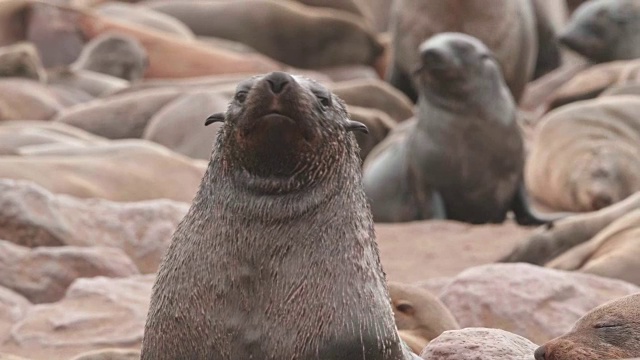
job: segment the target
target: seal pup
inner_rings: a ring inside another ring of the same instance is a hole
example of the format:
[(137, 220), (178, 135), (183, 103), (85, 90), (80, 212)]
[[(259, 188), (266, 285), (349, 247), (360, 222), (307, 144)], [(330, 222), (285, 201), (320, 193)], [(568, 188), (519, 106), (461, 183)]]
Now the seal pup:
[(379, 258), (372, 219), (362, 187), (358, 145), (351, 131), (367, 131), (363, 124), (349, 120), (344, 102), (315, 81), (281, 72), (274, 72), (241, 82), (226, 112), (208, 117), (206, 124), (223, 121), (213, 149), (208, 169), (190, 209), (175, 232), (154, 284), (142, 347), (141, 360), (196, 359), (417, 359), (400, 340), (395, 326), (384, 273)]
[(599, 63), (617, 60), (628, 60), (640, 57), (640, 2), (633, 0), (593, 0), (583, 4), (573, 14), (568, 25), (560, 35), (558, 39), (560, 43), (590, 60)]
[(522, 176), (525, 158), (523, 140), (516, 120), (517, 110), (515, 102), (505, 83), (498, 63), (488, 48), (478, 39), (462, 33), (441, 33), (424, 42), (419, 49), (421, 64), (415, 73), (418, 80), (420, 97), (417, 109), (417, 119), (403, 122), (390, 136), (371, 152), (364, 166), (364, 187), (372, 207), (375, 222), (398, 222), (442, 218), (478, 224), (503, 222), (509, 210), (513, 210), (519, 224), (541, 224), (551, 220), (534, 213), (527, 203)]
[(98, 36), (87, 43), (83, 49), (79, 57), (71, 66), (71, 70), (88, 70), (109, 75), (132, 82), (142, 79), (149, 64), (147, 52), (140, 42), (135, 38), (121, 33), (113, 32), (108, 32)]
[(549, 341), (534, 351), (535, 360), (580, 360), (584, 359), (595, 360), (623, 359), (627, 358), (640, 357), (640, 292), (610, 301), (592, 310), (578, 320), (574, 326), (568, 333)]
[(461, 328), (452, 314), (440, 300), (428, 291), (419, 287), (401, 283), (389, 281), (388, 287), (392, 302), (395, 320), (401, 339), (406, 342), (414, 353), (419, 354), (430, 341), (434, 339), (447, 330), (457, 330)]

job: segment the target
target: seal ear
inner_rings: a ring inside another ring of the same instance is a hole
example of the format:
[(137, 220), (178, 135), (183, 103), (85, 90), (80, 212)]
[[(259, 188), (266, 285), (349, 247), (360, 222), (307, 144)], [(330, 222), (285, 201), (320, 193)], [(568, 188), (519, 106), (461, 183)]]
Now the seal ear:
[(347, 131), (358, 131), (369, 135), (369, 131), (366, 125), (360, 122), (349, 120), (348, 119), (346, 127), (345, 125), (345, 127)]
[(215, 113), (208, 117), (205, 122), (205, 126), (207, 126), (213, 123), (218, 122), (224, 122), (225, 120), (225, 114), (223, 113)]
[(405, 300), (400, 300), (396, 305), (397, 310), (405, 314), (410, 316), (415, 314), (415, 310), (413, 306), (409, 301)]

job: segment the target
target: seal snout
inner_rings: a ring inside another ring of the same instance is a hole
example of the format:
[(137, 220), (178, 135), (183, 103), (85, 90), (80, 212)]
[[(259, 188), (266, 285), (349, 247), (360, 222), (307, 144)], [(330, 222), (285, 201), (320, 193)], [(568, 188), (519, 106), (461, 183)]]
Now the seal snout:
[(273, 72), (267, 75), (264, 80), (269, 84), (269, 89), (274, 95), (278, 95), (284, 92), (288, 88), (291, 83), (295, 82), (292, 76), (286, 73), (282, 72)]
[(447, 67), (447, 57), (441, 49), (435, 48), (426, 48), (421, 51), (420, 55), (423, 63), (427, 68), (434, 69), (442, 69)]

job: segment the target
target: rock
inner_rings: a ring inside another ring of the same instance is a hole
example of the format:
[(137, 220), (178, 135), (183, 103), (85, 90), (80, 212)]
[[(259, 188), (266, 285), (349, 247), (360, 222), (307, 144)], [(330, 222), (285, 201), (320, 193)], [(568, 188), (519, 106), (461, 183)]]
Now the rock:
[(538, 345), (518, 335), (497, 329), (483, 328), (467, 328), (460, 330), (455, 330), (447, 331), (429, 343), (425, 349), (421, 352), (421, 358), (429, 360), (475, 360), (479, 359), (486, 360), (533, 360), (533, 354)]
[(103, 277), (76, 280), (70, 287), (63, 299), (56, 303), (34, 305), (23, 320), (19, 321), (12, 329), (10, 340), (2, 346), (12, 353), (25, 354), (35, 358), (66, 359), (84, 352), (114, 347), (121, 348), (140, 348), (153, 283), (155, 275), (139, 275), (126, 278), (114, 279)]
[(120, 249), (104, 247), (77, 247), (73, 246), (28, 248), (16, 245), (0, 239), (0, 285), (20, 293), (33, 303), (53, 302), (62, 298), (67, 288), (76, 278), (101, 276), (112, 277), (124, 277), (139, 274), (138, 269), (128, 256)]
[(530, 227), (520, 227), (509, 221), (502, 224), (491, 224), (475, 226), (454, 221), (431, 220), (414, 222), (393, 224), (376, 224), (375, 226), (382, 265), (387, 275), (388, 280), (409, 283), (422, 282), (431, 278), (453, 276), (470, 267), (493, 262), (513, 249), (519, 240), (532, 233), (535, 229)]
[(462, 327), (486, 327), (503, 329), (525, 337), (539, 345), (567, 332), (580, 317), (595, 307), (613, 299), (640, 291), (639, 287), (622, 281), (585, 274), (568, 272), (543, 268), (535, 265), (517, 263), (515, 264), (494, 264), (475, 267), (464, 271), (454, 278), (442, 291), (440, 298), (449, 309)]
[[(0, 345), (6, 341), (10, 333), (11, 327), (25, 316), (28, 310), (32, 305), (27, 299), (11, 290), (1, 287), (0, 288)], [(4, 360), (1, 354), (0, 356), (0, 360)]]
[(119, 248), (130, 257), (142, 273), (155, 272), (162, 256), (169, 243), (173, 231), (188, 209), (188, 204), (164, 200), (156, 200), (126, 203), (120, 203), (97, 199), (78, 199), (64, 195), (55, 195), (34, 184), (24, 181), (0, 180), (0, 238), (22, 246), (32, 247), (45, 246), (103, 246)]

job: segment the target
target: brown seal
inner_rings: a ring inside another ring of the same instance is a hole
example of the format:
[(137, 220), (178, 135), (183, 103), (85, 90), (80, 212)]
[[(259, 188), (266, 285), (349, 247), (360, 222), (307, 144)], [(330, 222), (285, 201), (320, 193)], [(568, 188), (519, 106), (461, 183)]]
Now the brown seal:
[(509, 254), (500, 259), (501, 262), (526, 262), (542, 266), (566, 251), (587, 241), (595, 236), (615, 220), (635, 210), (640, 208), (640, 191), (624, 200), (598, 211), (581, 213), (555, 222), (552, 227), (540, 227), (530, 236), (526, 238)]
[(138, 40), (130, 36), (114, 32), (101, 34), (88, 42), (83, 49), (78, 59), (71, 65), (71, 69), (87, 70), (109, 75), (132, 82), (142, 79), (149, 63), (148, 56), (145, 49)]
[[(263, 72), (283, 69), (284, 66), (264, 56), (256, 54), (241, 54), (222, 49), (217, 49), (197, 41), (185, 41), (180, 38), (150, 28), (115, 20), (97, 13), (90, 9), (59, 5), (54, 3), (38, 4), (38, 6), (53, 8), (64, 15), (65, 28), (71, 28), (73, 32), (54, 41), (49, 40), (53, 46), (60, 47), (67, 42), (73, 42), (76, 37), (88, 40), (109, 32), (116, 32), (128, 35), (138, 40), (144, 46), (149, 58), (149, 67), (144, 76), (148, 78), (170, 78), (222, 74)], [(79, 50), (74, 55), (74, 61), (80, 52)]]
[(576, 246), (549, 262), (544, 266), (556, 269), (568, 271), (577, 271), (622, 280), (640, 286), (640, 259), (637, 255), (640, 251), (640, 209), (636, 209), (613, 222), (588, 241)]
[(549, 113), (541, 120), (535, 131), (525, 171), (525, 178), (531, 196), (548, 208), (557, 211), (583, 212), (597, 210), (622, 200), (640, 189), (640, 165), (637, 160), (637, 154), (640, 149), (640, 120), (637, 115), (640, 111), (640, 98), (629, 94), (579, 102), (564, 106)]
[(125, 21), (130, 23), (148, 27), (161, 31), (186, 40), (192, 40), (196, 38), (191, 30), (184, 24), (178, 20), (168, 15), (144, 7), (123, 3), (109, 2), (98, 7), (96, 10), (100, 15), (107, 16), (119, 21)]
[(392, 84), (406, 93), (413, 101), (417, 100), (416, 81), (411, 75), (420, 62), (417, 50), (421, 43), (435, 34), (443, 32), (461, 32), (478, 38), (492, 51), (500, 64), (508, 86), (517, 102), (519, 100), (527, 82), (531, 80), (536, 62), (536, 19), (531, 0), (405, 0), (397, 0), (394, 4), (390, 28), (393, 35), (393, 48), (392, 63), (387, 72), (387, 78)]
[(567, 333), (546, 343), (535, 351), (534, 355), (536, 360), (598, 360), (621, 359), (636, 357), (640, 357), (640, 292), (610, 301), (592, 310), (579, 319), (571, 330)]
[[(65, 194), (80, 198), (99, 198), (115, 201), (129, 202), (156, 199), (167, 199), (184, 202), (190, 201), (193, 197), (207, 165), (203, 161), (190, 159), (151, 142), (136, 139), (134, 140), (114, 140), (104, 143), (87, 146), (79, 146), (75, 144), (68, 144), (64, 146), (51, 146), (44, 144), (42, 149), (32, 148), (29, 152), (19, 149), (24, 156), (0, 157), (0, 178), (31, 181), (54, 193)], [(158, 174), (162, 174), (162, 181), (152, 181)]]
[(38, 81), (24, 78), (0, 78), (0, 121), (5, 120), (49, 120), (64, 108), (64, 104), (52, 89)]
[(77, 69), (73, 70), (68, 67), (50, 69), (47, 73), (47, 84), (52, 86), (72, 90), (81, 91), (94, 98), (97, 97), (108, 96), (129, 88), (131, 84), (129, 81), (109, 75), (87, 70)]
[(559, 41), (564, 45), (594, 62), (605, 62), (617, 60), (626, 60), (640, 58), (640, 3), (634, 0), (594, 0), (581, 5), (573, 14), (569, 23), (564, 31), (559, 35)]
[(208, 170), (190, 209), (178, 227), (161, 265), (153, 290), (143, 341), (141, 360), (190, 359), (419, 359), (402, 346), (396, 330), (384, 273), (379, 259), (373, 224), (361, 183), (360, 162), (356, 140), (349, 131), (366, 129), (362, 124), (348, 120), (344, 103), (324, 87), (310, 80), (279, 71), (242, 81), (226, 113), (210, 116), (206, 123), (225, 121), (213, 149)]
[(516, 119), (517, 112), (516, 105), (503, 79), (499, 65), (488, 48), (476, 38), (462, 33), (441, 33), (424, 42), (420, 47), (421, 66), (418, 72), (420, 100), (415, 121), (406, 121), (372, 152), (364, 165), (364, 186), (372, 207), (375, 222), (399, 222), (438, 218), (444, 218), (472, 223), (503, 222), (509, 210), (513, 210), (520, 224), (545, 223), (539, 215), (534, 214), (528, 205), (521, 179), (525, 159), (523, 140)]
[(241, 42), (276, 60), (294, 67), (310, 69), (352, 64), (360, 64), (373, 65), (384, 50), (382, 46), (377, 40), (376, 35), (363, 24), (362, 19), (348, 13), (327, 8), (313, 8), (287, 1), (269, 0), (255, 0), (211, 2), (187, 0), (178, 2), (168, 2), (148, 5), (152, 9), (173, 16), (187, 25), (196, 35), (216, 37)]
[(168, 88), (170, 89), (154, 89), (96, 99), (81, 105), (70, 107), (57, 114), (53, 121), (71, 125), (97, 135), (111, 139), (140, 138), (152, 116), (165, 106), (182, 95), (179, 90)]
[(419, 354), (429, 342), (437, 337), (445, 331), (461, 329), (459, 325), (452, 314), (440, 300), (424, 289), (411, 285), (394, 282), (388, 282), (389, 293), (391, 298), (394, 311), (395, 322), (401, 338), (411, 349), (414, 353)]

